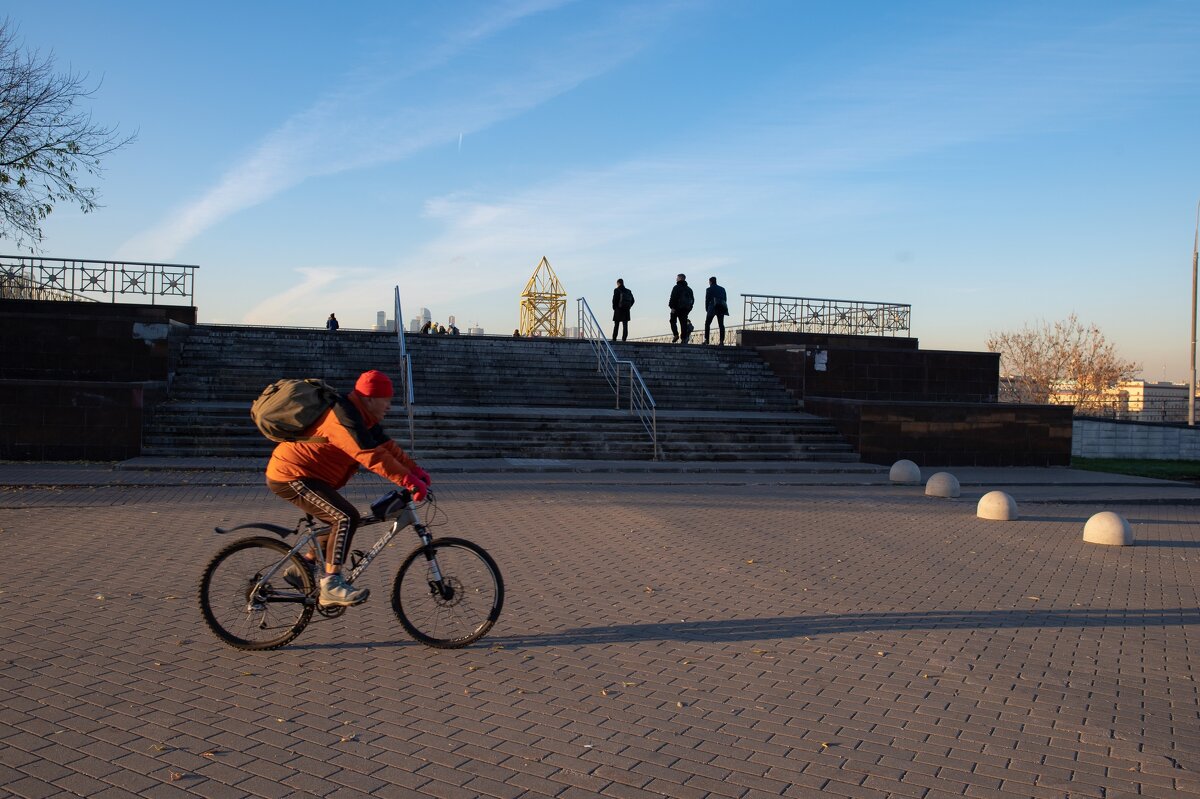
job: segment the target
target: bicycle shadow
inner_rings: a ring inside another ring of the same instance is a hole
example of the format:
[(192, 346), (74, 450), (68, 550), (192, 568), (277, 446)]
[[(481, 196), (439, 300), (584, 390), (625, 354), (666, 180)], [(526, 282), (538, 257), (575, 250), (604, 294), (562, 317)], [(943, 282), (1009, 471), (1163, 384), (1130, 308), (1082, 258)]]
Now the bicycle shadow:
[[(600, 627), (580, 627), (555, 632), (490, 636), (475, 644), (473, 649), (500, 646), (507, 649), (659, 642), (700, 643), (731, 643), (769, 639), (787, 639), (845, 634), (963, 629), (1086, 628), (1097, 627), (1172, 627), (1200, 624), (1200, 608), (1174, 608), (1151, 610), (1131, 610), (1116, 608), (1081, 609), (882, 612), (668, 623), (622, 624)], [(297, 649), (351, 648), (421, 646), (411, 639), (393, 641), (304, 645), (293, 645)]]

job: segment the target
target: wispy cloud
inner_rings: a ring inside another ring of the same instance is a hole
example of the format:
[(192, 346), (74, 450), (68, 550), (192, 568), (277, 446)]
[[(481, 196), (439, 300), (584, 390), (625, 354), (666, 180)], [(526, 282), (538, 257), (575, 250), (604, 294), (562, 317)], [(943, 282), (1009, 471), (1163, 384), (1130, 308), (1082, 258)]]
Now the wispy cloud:
[[(627, 27), (627, 18), (574, 37), (564, 37), (524, 55), (520, 50), (506, 53), (503, 66), (481, 59), (452, 70), (442, 68), (471, 52), (478, 43), (505, 32), (529, 18), (567, 4), (561, 0), (530, 0), (489, 6), (489, 13), (462, 26), (432, 49), (390, 69), (377, 63), (363, 70), (339, 92), (328, 95), (285, 122), (262, 141), (248, 158), (229, 169), (216, 185), (154, 227), (131, 238), (119, 249), (118, 256), (169, 260), (192, 239), (233, 214), (256, 205), (311, 178), (404, 159), (430, 146), (454, 141), (460, 134), (476, 132), (534, 107), (623, 62), (645, 45), (645, 38)], [(663, 20), (645, 17), (646, 31)]]
[[(871, 63), (818, 86), (789, 75), (729, 103), (727, 124), (702, 132), (687, 131), (661, 145), (661, 156), (627, 160), (591, 170), (573, 170), (502, 195), (463, 193), (430, 198), (425, 209), (434, 234), (384, 271), (346, 274), (346, 302), (354, 304), (399, 282), (411, 302), (433, 306), (460, 300), (465, 293), (516, 292), (543, 254), (573, 279), (572, 296), (608, 283), (613, 275), (652, 270), (656, 275), (713, 271), (745, 260), (757, 241), (770, 241), (775, 248), (833, 222), (868, 218), (900, 202), (892, 187), (875, 172), (910, 158), (1004, 138), (1085, 129), (1099, 120), (1128, 114), (1140, 96), (1196, 78), (1189, 47), (1198, 26), (1195, 13), (1169, 17), (1147, 13), (1105, 20), (1081, 30), (1072, 23), (1034, 35), (995, 36), (993, 18), (898, 53), (886, 64)], [(310, 317), (320, 318), (321, 297), (313, 295)], [(550, 86), (534, 91), (540, 97), (556, 89)], [(268, 318), (262, 305), (251, 314)]]

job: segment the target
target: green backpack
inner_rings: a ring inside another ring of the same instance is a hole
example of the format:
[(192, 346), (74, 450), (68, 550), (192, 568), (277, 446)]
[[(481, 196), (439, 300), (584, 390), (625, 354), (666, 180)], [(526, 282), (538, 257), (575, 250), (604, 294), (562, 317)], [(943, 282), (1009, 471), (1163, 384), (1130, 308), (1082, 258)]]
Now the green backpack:
[(281, 379), (267, 387), (251, 405), (250, 414), (261, 433), (270, 440), (280, 442), (326, 443), (327, 439), (319, 436), (309, 437), (304, 435), (337, 400), (338, 394), (335, 389), (319, 379)]

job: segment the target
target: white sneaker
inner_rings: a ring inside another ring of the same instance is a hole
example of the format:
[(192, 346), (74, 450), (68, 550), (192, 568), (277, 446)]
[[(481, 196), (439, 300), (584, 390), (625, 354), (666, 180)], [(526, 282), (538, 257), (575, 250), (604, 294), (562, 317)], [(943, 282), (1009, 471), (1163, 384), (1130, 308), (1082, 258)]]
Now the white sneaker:
[(358, 605), (367, 600), (370, 592), (368, 588), (357, 588), (346, 582), (341, 574), (328, 574), (320, 579), (320, 592), (319, 603), (323, 605), (348, 606)]

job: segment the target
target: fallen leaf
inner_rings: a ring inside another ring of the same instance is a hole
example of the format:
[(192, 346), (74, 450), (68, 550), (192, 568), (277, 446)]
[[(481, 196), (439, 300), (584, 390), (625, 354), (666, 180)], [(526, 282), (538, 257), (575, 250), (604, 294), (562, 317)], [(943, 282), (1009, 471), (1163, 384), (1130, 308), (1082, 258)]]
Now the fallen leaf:
[(170, 781), (178, 781), (183, 778), (184, 774), (177, 772), (170, 772)]

